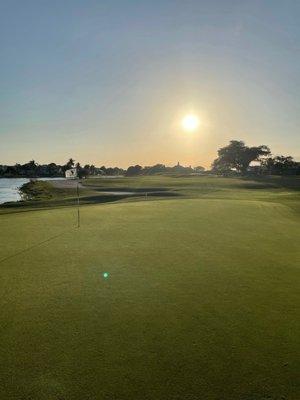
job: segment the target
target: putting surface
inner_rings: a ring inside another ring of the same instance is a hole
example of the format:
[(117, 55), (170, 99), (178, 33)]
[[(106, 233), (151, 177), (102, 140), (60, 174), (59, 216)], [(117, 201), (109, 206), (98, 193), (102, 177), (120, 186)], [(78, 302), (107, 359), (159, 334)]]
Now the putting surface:
[(298, 214), (285, 205), (261, 201), (210, 199), (174, 199), (84, 206), (81, 210), (81, 228), (76, 228), (76, 209), (70, 208), (23, 212), (1, 215), (1, 367), (0, 399), (140, 400), (241, 399), (245, 400), (278, 399), (296, 400), (300, 397), (297, 375), (298, 343), (297, 314), (300, 258), (299, 253), (300, 222)]

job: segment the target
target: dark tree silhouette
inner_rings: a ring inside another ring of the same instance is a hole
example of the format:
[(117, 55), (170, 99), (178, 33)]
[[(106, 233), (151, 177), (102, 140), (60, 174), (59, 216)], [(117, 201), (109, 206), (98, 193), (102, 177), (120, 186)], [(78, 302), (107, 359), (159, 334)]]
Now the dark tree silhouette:
[(262, 163), (262, 171), (269, 174), (280, 175), (288, 175), (299, 174), (300, 170), (300, 163), (296, 162), (291, 156), (287, 156), (279, 155), (281, 156), (270, 157), (266, 158)]
[(194, 168), (195, 172), (204, 172), (205, 170), (205, 168), (201, 166), (198, 166)]
[(264, 145), (259, 146), (255, 147), (250, 147), (246, 146), (244, 142), (240, 141), (232, 140), (229, 145), (222, 148), (218, 150), (218, 158), (214, 161), (212, 165), (212, 169), (217, 172), (220, 171), (220, 172), (227, 171), (234, 169), (243, 174), (245, 174), (251, 162), (255, 161), (259, 161), (261, 157), (269, 155), (270, 151), (268, 147)]
[(134, 165), (136, 166), (131, 166), (127, 169), (126, 174), (127, 176), (131, 176), (140, 175), (142, 170), (142, 167), (139, 165)]

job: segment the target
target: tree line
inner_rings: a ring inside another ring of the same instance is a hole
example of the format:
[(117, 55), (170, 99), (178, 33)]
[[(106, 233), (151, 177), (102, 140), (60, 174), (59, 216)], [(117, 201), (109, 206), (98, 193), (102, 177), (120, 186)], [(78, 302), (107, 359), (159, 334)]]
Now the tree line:
[(219, 174), (224, 174), (237, 173), (243, 175), (251, 174), (264, 175), (296, 175), (300, 174), (300, 163), (295, 161), (292, 156), (285, 156), (281, 155), (273, 156), (269, 147), (265, 145), (251, 147), (247, 146), (243, 141), (232, 140), (227, 146), (223, 147), (218, 150), (218, 156), (212, 164), (211, 172)]
[(223, 175), (238, 174), (245, 175), (249, 174), (264, 175), (300, 175), (300, 163), (295, 161), (292, 156), (285, 156), (281, 155), (273, 156), (268, 146), (264, 145), (249, 147), (242, 141), (232, 140), (227, 146), (223, 147), (218, 150), (218, 156), (213, 162), (210, 169), (206, 171), (202, 166), (192, 167), (181, 166), (179, 163), (171, 168), (162, 164), (158, 164), (151, 166), (132, 165), (125, 169), (117, 167), (97, 167), (92, 164), (83, 165), (71, 158), (63, 165), (59, 165), (55, 163), (43, 164), (39, 164), (32, 160), (25, 164), (5, 165), (0, 165), (0, 177), (64, 177), (67, 170), (75, 168), (79, 177), (95, 176), (100, 175), (114, 176), (123, 175), (128, 176), (149, 175), (175, 173), (184, 174), (218, 174)]
[(139, 165), (134, 165), (125, 169), (117, 167), (107, 167), (105, 166), (97, 167), (92, 164), (87, 164), (82, 166), (79, 162), (76, 163), (74, 159), (70, 158), (66, 164), (60, 165), (54, 163), (46, 164), (38, 164), (33, 160), (24, 164), (16, 164), (12, 166), (6, 165), (0, 165), (0, 177), (64, 177), (66, 171), (74, 168), (77, 172), (77, 174), (80, 178), (88, 176), (97, 176), (101, 175), (112, 176), (122, 176), (151, 175), (161, 173), (193, 173), (205, 171), (205, 168), (200, 166), (192, 168), (191, 166), (187, 167), (179, 165), (179, 163), (173, 167), (168, 167), (163, 164), (157, 164), (153, 166), (147, 166), (143, 167)]

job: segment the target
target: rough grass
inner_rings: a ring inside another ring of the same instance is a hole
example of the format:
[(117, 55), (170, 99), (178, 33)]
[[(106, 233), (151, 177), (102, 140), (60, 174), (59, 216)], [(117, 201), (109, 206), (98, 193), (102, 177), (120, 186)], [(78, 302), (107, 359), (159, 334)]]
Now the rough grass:
[[(300, 254), (299, 249), (300, 225), (299, 214), (289, 205), (298, 202), (297, 192), (277, 188), (251, 189), (228, 185), (220, 190), (195, 198), (180, 197), (164, 200), (120, 202), (81, 207), (82, 228), (76, 229), (76, 210), (72, 207), (1, 215), (1, 260), (0, 264), (1, 308), (1, 332), (0, 399), (121, 400), (160, 399), (266, 400), (295, 400), (300, 397), (297, 376), (299, 353), (299, 327), (297, 320)], [(109, 278), (104, 280), (102, 272), (109, 272)]]

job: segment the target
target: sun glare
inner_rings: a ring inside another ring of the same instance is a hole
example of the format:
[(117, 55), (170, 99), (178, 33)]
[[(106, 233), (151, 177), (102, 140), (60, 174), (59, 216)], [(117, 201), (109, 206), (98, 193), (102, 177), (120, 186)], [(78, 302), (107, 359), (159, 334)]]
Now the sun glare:
[(198, 117), (196, 115), (192, 114), (185, 115), (181, 122), (182, 127), (185, 131), (192, 132), (196, 130), (199, 126), (200, 122)]

